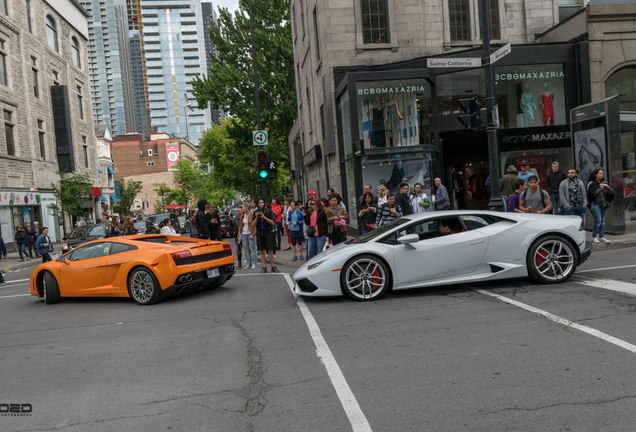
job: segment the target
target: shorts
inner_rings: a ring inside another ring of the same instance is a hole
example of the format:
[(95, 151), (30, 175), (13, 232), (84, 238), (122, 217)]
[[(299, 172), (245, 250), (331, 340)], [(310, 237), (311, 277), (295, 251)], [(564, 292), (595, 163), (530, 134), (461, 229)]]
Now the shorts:
[[(292, 237), (290, 238), (291, 242), (291, 245), (294, 246), (299, 245), (299, 246), (304, 244), (304, 236), (301, 235), (300, 237)], [(302, 234), (302, 231), (299, 232)]]
[(270, 232), (265, 234), (257, 233), (256, 237), (257, 241), (257, 249), (260, 251), (274, 251), (275, 249), (274, 232)]

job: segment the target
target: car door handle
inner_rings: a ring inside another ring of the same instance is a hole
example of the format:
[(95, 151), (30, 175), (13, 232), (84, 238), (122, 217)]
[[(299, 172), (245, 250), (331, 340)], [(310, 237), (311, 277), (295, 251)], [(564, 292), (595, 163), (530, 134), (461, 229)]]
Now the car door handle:
[(480, 240), (472, 242), (469, 243), (469, 246), (476, 245), (480, 244), (485, 242), (485, 240), (481, 239), (483, 240)]

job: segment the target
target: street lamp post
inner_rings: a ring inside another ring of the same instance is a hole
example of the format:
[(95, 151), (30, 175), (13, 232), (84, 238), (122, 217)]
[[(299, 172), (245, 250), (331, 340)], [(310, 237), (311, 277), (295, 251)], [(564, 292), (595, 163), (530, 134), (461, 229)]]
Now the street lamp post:
[(160, 187), (162, 202), (162, 208), (165, 209), (164, 198), (164, 194), (163, 187)]

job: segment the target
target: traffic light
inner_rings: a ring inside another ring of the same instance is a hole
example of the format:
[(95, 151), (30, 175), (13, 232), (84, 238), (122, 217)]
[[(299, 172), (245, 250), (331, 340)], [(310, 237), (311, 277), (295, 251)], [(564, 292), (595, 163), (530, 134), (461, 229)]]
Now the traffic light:
[(267, 159), (266, 153), (263, 151), (259, 151), (257, 155), (257, 171), (260, 178), (265, 179), (268, 177), (268, 168), (269, 162)]
[(277, 177), (277, 163), (274, 161), (268, 161), (268, 174), (267, 178), (270, 179), (276, 179)]
[(463, 126), (467, 129), (477, 129), (481, 125), (482, 121), (480, 115), (480, 111), (481, 105), (477, 98), (473, 98), (469, 99), (462, 99), (458, 100), (459, 108), (467, 114), (463, 115), (459, 115), (458, 119)]

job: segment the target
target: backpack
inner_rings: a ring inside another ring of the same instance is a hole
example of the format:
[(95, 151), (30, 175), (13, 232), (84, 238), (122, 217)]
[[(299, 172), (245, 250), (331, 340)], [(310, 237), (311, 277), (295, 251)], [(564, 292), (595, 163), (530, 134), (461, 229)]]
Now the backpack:
[[(550, 196), (550, 195), (546, 192), (542, 190), (540, 186), (539, 185), (537, 189), (542, 199), (543, 208), (545, 208), (545, 204), (543, 202), (544, 192), (548, 197), (549, 200)], [(526, 193), (529, 189), (530, 188), (526, 188), (519, 196), (519, 203), (522, 201), (526, 202)], [(532, 209), (535, 210), (537, 209)]]

